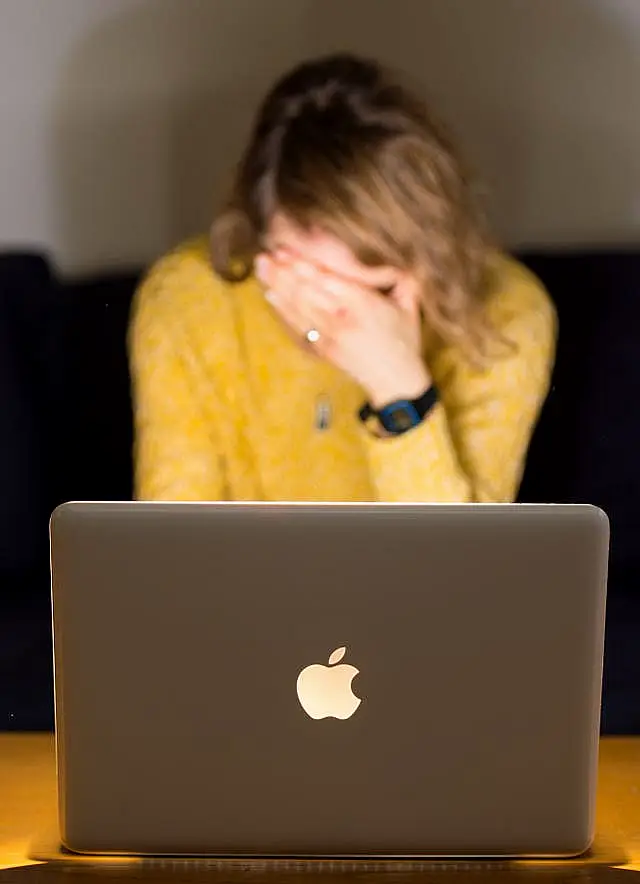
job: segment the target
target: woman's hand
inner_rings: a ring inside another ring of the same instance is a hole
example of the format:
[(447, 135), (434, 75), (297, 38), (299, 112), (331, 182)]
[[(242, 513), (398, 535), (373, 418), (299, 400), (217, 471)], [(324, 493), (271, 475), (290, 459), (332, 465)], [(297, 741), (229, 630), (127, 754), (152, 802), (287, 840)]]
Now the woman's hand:
[(420, 302), (415, 281), (407, 275), (402, 277), (389, 296), (321, 271), (309, 264), (263, 254), (258, 257), (256, 264), (257, 275), (267, 290), (267, 298), (286, 325), (303, 340), (307, 340), (307, 333), (314, 328), (320, 336), (312, 345), (317, 354), (345, 372), (365, 390), (373, 407), (378, 408), (395, 400), (418, 398), (430, 384), (429, 374), (421, 355), (422, 343)]

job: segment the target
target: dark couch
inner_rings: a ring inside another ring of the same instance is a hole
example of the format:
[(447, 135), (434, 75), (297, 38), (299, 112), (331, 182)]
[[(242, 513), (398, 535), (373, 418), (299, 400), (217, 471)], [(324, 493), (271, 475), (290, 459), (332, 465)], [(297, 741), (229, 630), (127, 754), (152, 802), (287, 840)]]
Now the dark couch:
[[(71, 499), (128, 499), (132, 492), (132, 424), (125, 337), (130, 305), (138, 274), (116, 274), (79, 282), (61, 283), (44, 257), (33, 254), (0, 255), (0, 405), (2, 417), (0, 472), (0, 729), (50, 729), (52, 722), (48, 549), (48, 516), (58, 503)], [(640, 255), (630, 251), (570, 252), (527, 253), (520, 256), (545, 282), (557, 306), (560, 322), (559, 348), (552, 389), (531, 445), (520, 495), (522, 501), (597, 503), (607, 511), (613, 524), (606, 647), (603, 731), (611, 733), (640, 733), (640, 550), (635, 535), (640, 519), (635, 513), (640, 497), (640, 420), (638, 409), (640, 398)]]

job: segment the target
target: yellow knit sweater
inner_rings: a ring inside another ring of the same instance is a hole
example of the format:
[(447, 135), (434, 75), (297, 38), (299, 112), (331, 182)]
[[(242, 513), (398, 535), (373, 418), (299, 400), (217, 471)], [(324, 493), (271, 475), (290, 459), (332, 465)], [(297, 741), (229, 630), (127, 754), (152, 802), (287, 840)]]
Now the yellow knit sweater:
[(441, 399), (421, 425), (398, 437), (376, 438), (361, 424), (357, 412), (365, 398), (361, 389), (337, 370), (303, 351), (288, 337), (254, 279), (232, 287), (215, 276), (209, 263), (206, 241), (200, 240), (184, 245), (157, 263), (137, 292), (130, 334), (136, 436), (136, 495), (139, 499), (193, 501), (214, 500), (507, 502), (516, 495), (531, 434), (548, 389), (555, 349), (556, 323), (554, 308), (537, 279), (515, 261), (500, 255), (494, 262), (489, 308), (491, 320), (517, 347), (483, 371), (471, 368), (456, 348), (441, 345), (427, 353), (427, 361)]

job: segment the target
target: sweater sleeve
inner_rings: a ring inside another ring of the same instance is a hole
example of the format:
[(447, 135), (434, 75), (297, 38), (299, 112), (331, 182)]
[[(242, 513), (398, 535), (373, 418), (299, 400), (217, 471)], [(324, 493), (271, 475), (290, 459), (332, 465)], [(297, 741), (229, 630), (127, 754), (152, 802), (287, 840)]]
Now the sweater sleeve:
[(496, 359), (483, 371), (475, 370), (459, 359), (449, 361), (436, 380), (441, 399), (420, 426), (398, 437), (378, 438), (367, 434), (366, 445), (378, 500), (394, 502), (509, 502), (515, 500), (522, 475), (528, 446), (543, 403), (548, 392), (555, 351), (556, 321), (554, 308), (544, 292), (538, 289), (528, 309), (519, 311), (500, 323), (500, 330), (513, 345), (508, 354)]
[(180, 318), (175, 308), (185, 287), (198, 285), (199, 281), (188, 268), (174, 268), (166, 258), (153, 270), (137, 292), (129, 335), (129, 346), (134, 412), (135, 444), (135, 497), (142, 500), (201, 501), (222, 499), (224, 487), (222, 461), (211, 424), (203, 410), (202, 398), (198, 397), (192, 363), (188, 358), (188, 349), (183, 345)]

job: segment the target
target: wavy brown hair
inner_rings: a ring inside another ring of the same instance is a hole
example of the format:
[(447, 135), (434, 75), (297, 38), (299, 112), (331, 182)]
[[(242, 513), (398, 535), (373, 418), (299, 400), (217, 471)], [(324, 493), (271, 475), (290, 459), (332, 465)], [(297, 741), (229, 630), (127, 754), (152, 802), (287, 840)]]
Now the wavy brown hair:
[(261, 106), (247, 147), (238, 165), (230, 198), (214, 222), (211, 237), (214, 270), (227, 281), (240, 282), (252, 274), (255, 255), (264, 247), (264, 238), (271, 218), (279, 211), (305, 231), (321, 229), (346, 244), (360, 262), (369, 266), (390, 265), (417, 274), (424, 284), (423, 310), (429, 328), (445, 341), (458, 344), (474, 359), (484, 360), (490, 330), (483, 306), (489, 246), (483, 218), (474, 198), (469, 177), (448, 135), (424, 104), (402, 81), (377, 63), (344, 53), (302, 63), (278, 81)]

